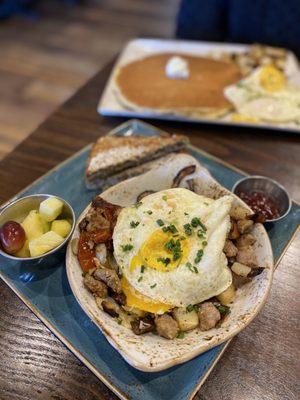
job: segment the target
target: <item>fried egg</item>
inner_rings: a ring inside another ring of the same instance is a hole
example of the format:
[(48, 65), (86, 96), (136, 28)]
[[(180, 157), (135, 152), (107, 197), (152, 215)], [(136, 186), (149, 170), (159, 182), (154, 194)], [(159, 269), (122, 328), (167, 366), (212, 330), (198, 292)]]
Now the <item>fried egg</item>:
[[(250, 75), (236, 84), (227, 87), (224, 91), (225, 96), (235, 107), (240, 115), (245, 116), (244, 121), (249, 123), (249, 119), (253, 119), (264, 120), (270, 122), (280, 122), (297, 121), (300, 117), (300, 89), (287, 80), (284, 74), (273, 66), (269, 65), (258, 68)], [(231, 119), (235, 122), (235, 116)]]
[(213, 200), (196, 194), (184, 188), (174, 188), (148, 195), (139, 203), (123, 209), (118, 217), (113, 236), (114, 254), (122, 275), (122, 287), (127, 299), (128, 306), (158, 314), (165, 312), (174, 307), (186, 306), (190, 304), (197, 304), (222, 292), (231, 285), (232, 277), (231, 272), (227, 265), (227, 260), (223, 252), (226, 236), (230, 228), (230, 222), (229, 211), (231, 207), (232, 196), (225, 196), (217, 200)]

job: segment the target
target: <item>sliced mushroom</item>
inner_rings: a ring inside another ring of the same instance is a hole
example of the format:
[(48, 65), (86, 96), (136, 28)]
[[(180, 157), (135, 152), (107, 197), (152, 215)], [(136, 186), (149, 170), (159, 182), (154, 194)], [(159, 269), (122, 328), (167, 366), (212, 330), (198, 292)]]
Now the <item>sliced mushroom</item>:
[(125, 306), (126, 304), (126, 297), (124, 293), (113, 293), (115, 292), (111, 293), (111, 297), (120, 305)]
[(174, 188), (179, 187), (179, 186), (181, 182), (185, 177), (194, 173), (196, 169), (196, 165), (192, 165), (188, 166), (179, 171), (178, 173), (173, 180), (172, 188)]
[(235, 246), (231, 240), (226, 240), (225, 243), (224, 248), (223, 250), (226, 256), (230, 258), (233, 257), (235, 257), (237, 255), (237, 251), (238, 251), (236, 246)]
[(167, 314), (163, 314), (163, 315), (158, 316), (155, 318), (155, 322), (157, 333), (161, 336), (167, 339), (174, 339), (177, 335), (179, 331), (179, 326), (177, 322), (171, 316)]
[(255, 267), (257, 268), (253, 268), (248, 276), (249, 277), (253, 278), (254, 277), (260, 274), (264, 271), (264, 268), (262, 267)]
[(147, 190), (141, 193), (137, 196), (137, 200), (135, 201), (139, 202), (145, 197), (151, 194), (155, 193), (155, 191), (151, 190)]
[(121, 312), (121, 309), (114, 299), (110, 298), (107, 298), (103, 300), (101, 304), (104, 311), (113, 317), (118, 317)]
[(195, 183), (194, 179), (190, 179), (186, 181), (188, 188), (190, 191), (195, 192)]
[(107, 297), (108, 294), (107, 287), (103, 282), (97, 280), (88, 274), (83, 279), (84, 284), (89, 290), (91, 292), (97, 296), (103, 298)]
[(133, 331), (136, 335), (140, 335), (145, 333), (153, 331), (155, 328), (154, 320), (148, 316), (147, 316), (137, 319), (136, 319), (133, 321), (131, 321), (131, 326)]
[(108, 287), (112, 289), (112, 291), (119, 294), (122, 293), (122, 289), (120, 279), (117, 274), (116, 271), (106, 268), (97, 268), (93, 274), (95, 278), (99, 280), (104, 282)]

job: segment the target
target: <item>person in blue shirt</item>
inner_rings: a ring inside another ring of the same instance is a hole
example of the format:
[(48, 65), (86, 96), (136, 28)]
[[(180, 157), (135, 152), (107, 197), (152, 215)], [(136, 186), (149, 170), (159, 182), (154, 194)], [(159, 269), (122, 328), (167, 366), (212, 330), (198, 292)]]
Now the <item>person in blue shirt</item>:
[(300, 0), (181, 0), (177, 21), (176, 37), (184, 39), (193, 39), (207, 41), (221, 41), (241, 43), (259, 43), (288, 48), (300, 56)]

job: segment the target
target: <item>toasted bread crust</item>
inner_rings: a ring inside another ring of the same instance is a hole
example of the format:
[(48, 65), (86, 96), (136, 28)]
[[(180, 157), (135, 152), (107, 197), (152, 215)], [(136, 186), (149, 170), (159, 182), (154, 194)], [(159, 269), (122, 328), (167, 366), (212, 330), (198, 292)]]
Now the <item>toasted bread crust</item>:
[(87, 162), (86, 173), (86, 180), (90, 183), (97, 180), (109, 177), (126, 169), (135, 167), (163, 156), (167, 154), (181, 150), (187, 146), (188, 138), (182, 135), (172, 135), (167, 137), (161, 137), (157, 136), (153, 137), (127, 137), (107, 136), (99, 138), (92, 148)]

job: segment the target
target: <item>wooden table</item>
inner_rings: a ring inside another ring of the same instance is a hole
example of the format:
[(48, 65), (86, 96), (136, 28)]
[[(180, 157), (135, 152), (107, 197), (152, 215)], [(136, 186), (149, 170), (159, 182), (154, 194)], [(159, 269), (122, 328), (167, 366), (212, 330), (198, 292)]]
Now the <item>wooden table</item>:
[[(236, 400), (279, 399), (295, 400), (299, 398), (300, 367), (299, 336), (299, 280), (300, 239), (298, 235), (282, 259), (276, 272), (270, 298), (263, 310), (253, 323), (234, 339), (218, 364), (196, 397), (203, 400), (214, 399)], [(33, 315), (4, 283), (0, 281), (0, 399), (31, 399), (68, 399), (72, 400), (115, 399), (114, 395), (56, 339), (52, 333)], [(111, 69), (111, 62), (53, 114), (33, 133), (0, 163), (0, 201), (5, 201), (27, 185), (70, 155), (123, 121), (116, 118), (103, 118), (96, 113), (96, 106)], [(189, 124), (153, 121), (154, 125), (172, 132), (188, 134), (193, 144), (253, 174), (268, 175), (282, 182), (296, 200), (300, 200), (300, 135), (269, 132), (256, 129), (238, 129)]]

